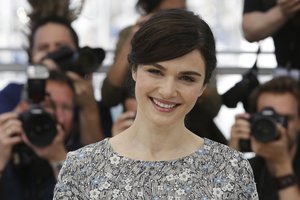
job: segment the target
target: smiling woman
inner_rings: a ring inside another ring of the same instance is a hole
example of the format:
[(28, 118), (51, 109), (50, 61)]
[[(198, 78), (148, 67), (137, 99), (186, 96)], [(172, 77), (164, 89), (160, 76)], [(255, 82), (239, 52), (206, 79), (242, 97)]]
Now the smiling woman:
[(55, 189), (55, 199), (152, 199), (254, 199), (258, 199), (252, 172), (248, 161), (244, 159), (240, 153), (226, 146), (198, 136), (187, 129), (184, 123), (185, 116), (192, 108), (208, 83), (216, 64), (215, 40), (209, 27), (203, 20), (193, 13), (185, 10), (174, 9), (159, 12), (146, 21), (134, 36), (132, 42), (132, 49), (128, 57), (132, 70), (132, 76), (135, 82), (135, 90), (137, 102), (137, 113), (132, 126), (116, 136), (88, 146), (69, 154), (60, 173), (59, 179)]
[(171, 126), (180, 128), (184, 126), (184, 119), (186, 114), (192, 109), (198, 98), (201, 95), (205, 88), (204, 82), (205, 74), (205, 66), (202, 58), (198, 50), (194, 50), (191, 52), (178, 58), (149, 65), (143, 65), (133, 70), (133, 79), (136, 81), (135, 92), (139, 107), (143, 108), (143, 112), (137, 113), (143, 115), (143, 119), (148, 119), (150, 124), (154, 119), (157, 124), (168, 123), (163, 125)]

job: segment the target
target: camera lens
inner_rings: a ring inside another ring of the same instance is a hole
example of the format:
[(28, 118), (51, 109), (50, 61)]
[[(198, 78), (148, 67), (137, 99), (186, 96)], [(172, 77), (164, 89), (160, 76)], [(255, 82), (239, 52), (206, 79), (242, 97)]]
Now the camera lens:
[(40, 147), (44, 147), (50, 144), (53, 140), (56, 135), (57, 132), (56, 127), (56, 122), (53, 116), (45, 111), (40, 107), (37, 106), (30, 109), (26, 112), (21, 114), (19, 118), (21, 119), (25, 133), (30, 142), (36, 146)]
[(259, 141), (264, 142), (268, 142), (274, 140), (278, 137), (278, 134), (276, 124), (273, 119), (265, 117), (264, 118), (256, 119), (252, 124), (251, 130), (254, 137)]

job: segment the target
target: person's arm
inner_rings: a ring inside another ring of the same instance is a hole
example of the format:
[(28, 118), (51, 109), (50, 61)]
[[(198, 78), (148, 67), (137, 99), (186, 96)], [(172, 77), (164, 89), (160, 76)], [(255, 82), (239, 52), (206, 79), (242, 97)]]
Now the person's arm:
[(287, 200), (285, 199), (294, 200), (300, 200), (300, 195), (299, 186), (295, 184), (295, 185), (288, 187), (284, 189), (279, 190), (279, 199), (282, 200)]
[(68, 76), (72, 79), (74, 84), (76, 96), (76, 102), (79, 108), (80, 131), (80, 140), (82, 145), (85, 145), (97, 142), (101, 140), (105, 137), (102, 128), (102, 123), (101, 125), (99, 110), (95, 99), (92, 85), (91, 80), (86, 80), (76, 74), (72, 72), (67, 72)]
[(242, 22), (242, 28), (244, 35), (245, 39), (250, 42), (253, 42), (261, 40), (266, 38), (272, 35), (279, 29), (284, 25), (287, 20), (287, 18), (283, 15), (279, 6), (278, 5), (265, 12), (256, 11), (252, 12), (246, 13), (243, 15)]
[(199, 109), (203, 114), (212, 119), (217, 116), (222, 105), (222, 100), (221, 96), (218, 92), (217, 88), (216, 71), (212, 74), (212, 76), (209, 83), (208, 83), (206, 88), (203, 93), (199, 98), (197, 104), (194, 106), (199, 106)]
[(107, 73), (107, 75), (103, 82), (101, 90), (102, 101), (106, 106), (111, 107), (121, 103), (123, 96), (124, 92), (124, 84), (126, 79), (128, 75), (129, 70), (127, 57), (130, 51), (131, 47), (130, 42), (132, 38), (132, 27), (128, 27), (120, 33), (118, 42), (116, 48), (114, 63), (110, 67)]
[(277, 4), (266, 12), (259, 11), (255, 11), (249, 12), (244, 13), (242, 21), (242, 27), (244, 34), (245, 38), (250, 42), (258, 41), (266, 38), (274, 34), (278, 30), (291, 18), (300, 10), (300, 1), (296, 0), (277, 0)]
[(124, 84), (128, 71), (128, 55), (131, 49), (131, 45), (130, 43), (133, 36), (133, 27), (129, 27), (122, 32), (120, 36), (121, 37), (119, 43), (118, 41), (117, 49), (118, 47), (116, 54), (114, 62), (107, 73), (107, 77), (112, 85), (116, 86), (117, 87), (122, 87)]
[[(253, 138), (251, 138), (252, 147), (254, 152), (265, 159), (267, 168), (271, 175), (275, 178), (277, 187), (278, 194), (281, 200), (287, 200), (285, 199), (294, 200), (299, 200), (300, 196), (297, 179), (289, 178), (294, 176), (293, 163), (296, 148), (295, 144), (292, 148), (289, 148), (289, 142), (286, 130), (283, 126), (279, 126), (278, 131), (280, 135), (279, 139), (265, 143), (258, 141)], [(288, 179), (285, 178), (288, 177)]]
[(104, 81), (101, 89), (102, 99), (103, 103), (107, 106), (111, 107), (116, 105), (121, 102), (123, 97), (121, 93), (124, 89), (124, 84), (128, 76), (129, 70), (128, 55), (131, 50), (131, 41), (136, 31), (139, 29), (140, 25), (150, 18), (151, 14), (145, 16), (141, 16), (138, 20), (135, 25), (128, 27), (121, 31), (118, 42), (117, 43), (114, 62), (110, 67), (107, 73), (107, 75)]

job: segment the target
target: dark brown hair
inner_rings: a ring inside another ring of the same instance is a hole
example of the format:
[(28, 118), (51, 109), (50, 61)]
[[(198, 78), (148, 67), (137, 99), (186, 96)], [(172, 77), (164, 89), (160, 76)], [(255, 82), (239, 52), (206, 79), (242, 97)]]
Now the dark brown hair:
[(49, 23), (52, 23), (61, 25), (65, 27), (69, 30), (73, 41), (77, 49), (78, 47), (79, 49), (79, 39), (77, 34), (71, 25), (71, 22), (66, 18), (59, 16), (48, 16), (39, 19), (34, 22), (31, 23), (30, 32), (30, 33), (28, 36), (29, 43), (29, 47), (27, 50), (29, 61), (30, 62), (32, 61), (32, 57), (31, 52), (34, 45), (34, 37), (37, 30), (41, 27)]
[(205, 65), (205, 76), (204, 83), (208, 82), (212, 73), (216, 66), (216, 54), (214, 37), (210, 28), (206, 22), (192, 12), (181, 9), (172, 9), (160, 11), (155, 14), (141, 26), (134, 36), (131, 43), (132, 45), (132, 49), (128, 57), (128, 60), (134, 71), (139, 64), (150, 64), (174, 59), (182, 56), (194, 50), (198, 50), (204, 59)]
[(274, 78), (267, 82), (257, 87), (250, 96), (249, 103), (249, 111), (252, 112), (257, 112), (257, 102), (260, 96), (265, 93), (282, 94), (288, 93), (292, 95), (297, 101), (298, 105), (298, 112), (300, 115), (300, 91), (299, 84), (297, 81), (292, 78), (288, 76), (280, 76), (282, 77), (278, 77)]

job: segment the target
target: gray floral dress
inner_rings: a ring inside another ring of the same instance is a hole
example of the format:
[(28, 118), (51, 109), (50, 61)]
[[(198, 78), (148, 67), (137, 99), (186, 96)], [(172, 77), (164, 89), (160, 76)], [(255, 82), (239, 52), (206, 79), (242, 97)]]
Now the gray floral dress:
[(242, 157), (242, 154), (224, 145), (217, 143), (205, 138), (203, 146), (191, 155), (176, 160), (168, 161), (142, 161), (130, 159), (120, 155), (112, 150), (108, 138), (99, 142), (69, 153), (58, 178), (58, 182), (55, 188), (54, 199), (90, 200), (97, 199), (117, 199), (121, 200), (128, 199), (133, 200), (137, 199), (154, 200), (188, 199), (207, 200), (227, 199), (230, 200), (241, 200), (245, 199), (249, 200), (258, 199), (258, 197), (251, 168), (247, 160)]

